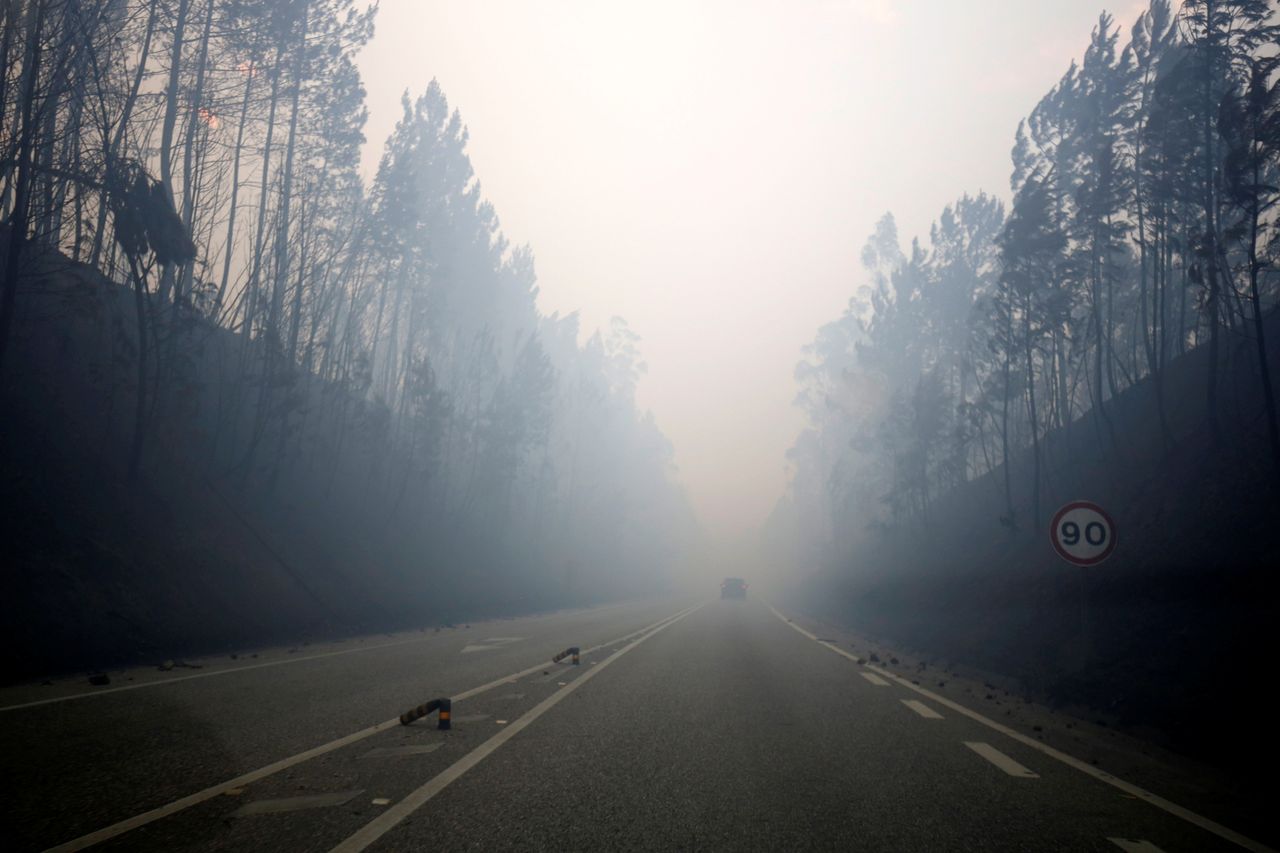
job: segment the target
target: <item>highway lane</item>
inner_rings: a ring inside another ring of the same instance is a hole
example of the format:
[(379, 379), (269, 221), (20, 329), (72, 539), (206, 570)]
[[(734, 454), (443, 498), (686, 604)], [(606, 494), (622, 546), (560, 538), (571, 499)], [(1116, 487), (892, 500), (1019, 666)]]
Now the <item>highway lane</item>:
[[(447, 628), (304, 647), (261, 651), (255, 658), (204, 660), (205, 669), (114, 673), (112, 687), (97, 693), (81, 679), (74, 686), (16, 687), (0, 691), (0, 754), (5, 765), (0, 795), (5, 805), (0, 837), (8, 849), (40, 849), (78, 836), (386, 720), (433, 696), (454, 694), (539, 663), (570, 644), (589, 645), (630, 633), (677, 611), (677, 601), (657, 600)], [(114, 687), (136, 684), (148, 686), (113, 693)], [(62, 700), (31, 706), (43, 696)]]
[[(1171, 852), (1239, 849), (941, 706), (931, 708), (938, 718), (924, 718), (902, 700), (931, 705), (898, 685), (878, 686), (859, 676), (859, 667), (794, 631), (758, 603), (715, 602), (644, 644), (454, 784), (369, 848), (378, 851), (440, 849), (665, 850), (883, 850), (1066, 851), (1123, 849), (1110, 838), (1128, 839)], [(965, 744), (980, 744), (1002, 767)]]
[[(1229, 850), (1241, 848), (947, 706), (837, 654), (789, 625), (759, 602), (710, 602), (691, 612), (674, 603), (548, 617), (544, 626), (484, 628), (486, 638), (546, 630), (559, 638), (566, 627), (602, 640), (650, 627), (625, 640), (584, 654), (580, 667), (539, 665), (539, 655), (505, 646), (462, 654), (460, 641), (415, 659), (440, 668), (440, 681), (472, 687), (494, 677), (499, 684), (455, 706), (455, 730), (440, 733), (431, 720), (386, 729), (108, 840), (100, 848), (130, 850), (559, 850), (774, 849), (857, 850)], [(412, 665), (404, 672), (389, 648), (279, 668), (283, 682), (232, 686), (250, 673), (210, 679), (241, 721), (218, 732), (220, 749), (253, 755), (237, 768), (368, 725), (424, 698)], [(199, 732), (183, 733), (184, 716), (162, 731), (160, 751), (146, 747), (147, 731), (128, 735), (114, 726), (157, 726), (158, 697), (175, 686), (117, 694), (150, 710), (97, 731), (104, 743), (124, 737), (148, 755), (147, 768), (175, 764), (194, 776), (226, 778), (227, 764), (206, 768)], [(55, 798), (60, 781), (83, 770), (101, 779), (100, 758), (62, 752), (37, 788)], [(234, 707), (250, 700), (277, 710), (275, 751), (243, 745), (261, 740), (239, 726), (264, 719)], [(38, 774), (39, 755), (58, 729), (46, 727), (30, 746), (26, 774)], [(117, 820), (133, 806), (117, 791), (97, 795)], [(368, 675), (345, 689), (332, 669)], [(382, 706), (359, 714), (347, 710), (352, 699)], [(76, 833), (64, 831), (24, 843), (63, 841)], [(150, 790), (151, 805), (159, 791), (191, 790), (167, 782)], [(82, 785), (76, 794), (81, 809), (94, 793)], [(28, 796), (28, 826), (42, 804)], [(380, 684), (394, 678), (409, 679), (415, 686)]]

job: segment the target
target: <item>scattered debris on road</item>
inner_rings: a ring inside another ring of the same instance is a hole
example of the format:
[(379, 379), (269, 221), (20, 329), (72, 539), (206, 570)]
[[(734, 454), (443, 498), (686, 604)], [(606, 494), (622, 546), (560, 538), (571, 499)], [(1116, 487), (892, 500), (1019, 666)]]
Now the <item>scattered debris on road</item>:
[(423, 717), (433, 712), (438, 712), (438, 730), (447, 730), (451, 729), (451, 698), (438, 698), (427, 702), (401, 714), (399, 718), (401, 724), (406, 726)]

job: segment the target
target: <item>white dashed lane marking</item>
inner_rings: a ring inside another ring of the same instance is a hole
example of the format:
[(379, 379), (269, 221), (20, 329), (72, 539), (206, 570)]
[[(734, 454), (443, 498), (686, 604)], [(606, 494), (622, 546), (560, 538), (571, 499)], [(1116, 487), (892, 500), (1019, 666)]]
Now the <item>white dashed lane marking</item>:
[[(1144, 802), (1164, 812), (1253, 853), (1277, 853), (1272, 848), (1138, 786), (1115, 776), (1020, 732), (986, 717), (956, 702), (932, 692), (892, 673), (864, 663), (855, 656), (829, 642), (820, 645), (845, 657), (884, 678), (889, 679), (931, 701), (1065, 765)], [(818, 636), (800, 627), (774, 607), (768, 606), (777, 618), (811, 640), (817, 640)]]
[(875, 686), (880, 687), (886, 687), (890, 686), (889, 683), (874, 673), (864, 671), (859, 674), (870, 683)]
[[(106, 841), (177, 813), (213, 798), (245, 787), (250, 784), (302, 763), (401, 725), (397, 717), (377, 724), (217, 784), (50, 848), (50, 853), (72, 853)], [(452, 696), (454, 703), (492, 690), (504, 684), (514, 684), (521, 678), (545, 670), (545, 662)], [(612, 646), (664, 626), (688, 611), (684, 610), (623, 636), (587, 649), (589, 653), (607, 646)], [(349, 653), (345, 651), (314, 656), (323, 657)]]
[(967, 742), (963, 744), (996, 766), (1010, 776), (1021, 778), (1039, 778), (1038, 774), (1025, 767), (991, 745), (983, 742)]
[(1128, 853), (1165, 853), (1160, 848), (1148, 841), (1144, 840), (1128, 839), (1115, 837), (1111, 837), (1107, 840)]
[(904, 705), (922, 717), (928, 719), (942, 719), (942, 715), (939, 714), (931, 708), (918, 700), (901, 700)]
[(605, 659), (599, 667), (585, 671), (568, 686), (553, 693), (532, 709), (508, 725), (506, 720), (494, 721), (506, 727), (464, 756), (332, 849), (331, 853), (358, 853), (376, 842), (450, 784), (527, 727), (573, 692), (580, 688), (608, 666), (661, 631), (699, 609), (703, 604), (688, 608), (660, 623)]

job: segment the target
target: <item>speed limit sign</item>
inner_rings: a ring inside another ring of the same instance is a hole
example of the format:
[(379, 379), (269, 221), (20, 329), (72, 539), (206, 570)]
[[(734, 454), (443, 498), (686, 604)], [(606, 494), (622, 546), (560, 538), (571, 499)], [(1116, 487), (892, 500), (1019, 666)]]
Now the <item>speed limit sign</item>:
[(1079, 566), (1091, 566), (1099, 564), (1110, 556), (1116, 545), (1116, 533), (1115, 524), (1107, 513), (1098, 505), (1088, 501), (1074, 501), (1063, 506), (1054, 516), (1051, 524), (1050, 535), (1053, 547), (1064, 560)]

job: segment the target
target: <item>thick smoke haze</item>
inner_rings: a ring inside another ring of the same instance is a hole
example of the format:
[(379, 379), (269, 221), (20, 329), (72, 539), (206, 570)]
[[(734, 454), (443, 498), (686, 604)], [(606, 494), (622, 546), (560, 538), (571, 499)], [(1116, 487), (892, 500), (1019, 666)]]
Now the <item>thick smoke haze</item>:
[(1266, 706), (1232, 690), (1274, 667), (1280, 454), (1280, 0), (7, 0), (0, 8), (0, 751), (6, 770), (4, 849), (430, 850), (1280, 850), (1269, 771), (1280, 759)]
[[(471, 131), (468, 149), (483, 187), (513, 244), (529, 243), (537, 256), (541, 311), (581, 312), (584, 336), (622, 315), (638, 335), (648, 368), (637, 394), (674, 445), (679, 475), (707, 531), (723, 543), (740, 538), (761, 523), (786, 487), (785, 452), (802, 426), (792, 369), (817, 328), (838, 314), (862, 282), (858, 250), (882, 213), (893, 210), (904, 242), (927, 233), (939, 211), (963, 192), (983, 191), (1008, 199), (1009, 150), (1017, 123), (1082, 51), (1100, 10), (1091, 0), (1040, 2), (651, 2), (433, 2), (382, 0), (374, 38), (359, 59), (370, 108), (363, 171), (372, 176), (385, 138), (400, 115), (400, 97), (437, 79)], [(1124, 30), (1146, 5), (1126, 2), (1112, 12)]]

